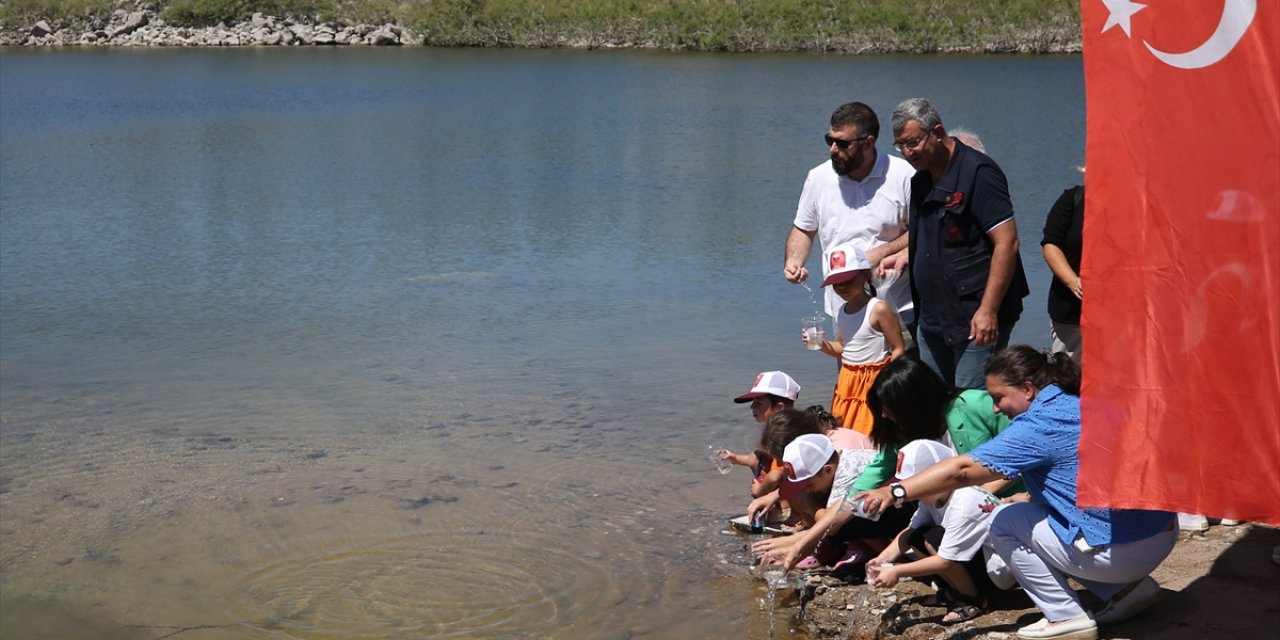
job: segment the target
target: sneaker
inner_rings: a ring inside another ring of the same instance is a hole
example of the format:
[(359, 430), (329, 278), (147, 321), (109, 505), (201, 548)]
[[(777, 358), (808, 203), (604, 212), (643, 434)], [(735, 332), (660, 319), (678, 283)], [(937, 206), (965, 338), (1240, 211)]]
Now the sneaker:
[(1105, 625), (1117, 624), (1129, 619), (1154, 605), (1163, 598), (1163, 594), (1157, 582), (1149, 576), (1141, 580), (1131, 591), (1123, 596), (1113, 599), (1094, 617), (1098, 624)]
[(833, 564), (833, 569), (840, 569), (847, 566), (851, 567), (863, 563), (867, 560), (866, 554), (859, 545), (854, 544), (850, 544), (846, 553), (842, 558)]
[(1033, 624), (1018, 629), (1017, 636), (1020, 640), (1097, 640), (1097, 624), (1087, 612), (1075, 618), (1051, 624), (1045, 617)]
[(1184, 531), (1206, 531), (1209, 527), (1208, 518), (1202, 515), (1179, 513), (1178, 518), (1179, 528)]

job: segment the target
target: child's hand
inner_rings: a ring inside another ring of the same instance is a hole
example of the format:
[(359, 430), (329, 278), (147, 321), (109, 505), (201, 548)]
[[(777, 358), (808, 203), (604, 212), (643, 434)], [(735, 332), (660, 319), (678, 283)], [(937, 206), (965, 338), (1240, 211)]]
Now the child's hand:
[(896, 566), (890, 563), (882, 563), (878, 559), (868, 562), (867, 576), (871, 584), (878, 588), (889, 588), (895, 586), (898, 581), (898, 570)]
[(1030, 496), (1028, 492), (1020, 492), (1001, 500), (1004, 503), (1026, 503), (1031, 501)]
[(751, 501), (747, 509), (747, 513), (750, 519), (764, 519), (767, 514), (771, 511), (776, 504), (778, 500), (776, 493), (771, 493), (756, 498)]
[(801, 546), (794, 543), (800, 536), (780, 536), (757, 542), (752, 545), (752, 552), (763, 557), (761, 565), (781, 564), (786, 571), (794, 568), (800, 559), (799, 552)]

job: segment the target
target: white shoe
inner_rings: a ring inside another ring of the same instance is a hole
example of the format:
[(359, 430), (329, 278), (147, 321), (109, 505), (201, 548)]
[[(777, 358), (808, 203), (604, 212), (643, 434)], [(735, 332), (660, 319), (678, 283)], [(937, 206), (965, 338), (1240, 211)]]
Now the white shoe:
[(1098, 624), (1107, 625), (1117, 624), (1129, 619), (1154, 605), (1163, 598), (1163, 594), (1157, 582), (1149, 576), (1141, 580), (1133, 590), (1121, 597), (1112, 599), (1106, 606), (1094, 616)]
[(1179, 513), (1178, 518), (1179, 528), (1184, 531), (1208, 531), (1209, 525), (1207, 517), (1202, 515)]
[(1049, 622), (1046, 617), (1033, 624), (1018, 629), (1017, 636), (1020, 640), (1097, 640), (1097, 624), (1087, 612), (1075, 618), (1054, 623)]

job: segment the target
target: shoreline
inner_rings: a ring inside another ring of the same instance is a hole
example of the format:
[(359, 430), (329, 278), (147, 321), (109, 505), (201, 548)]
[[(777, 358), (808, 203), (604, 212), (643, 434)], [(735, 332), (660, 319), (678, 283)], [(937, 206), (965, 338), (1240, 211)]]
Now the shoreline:
[(785, 44), (785, 38), (764, 35), (705, 41), (676, 34), (647, 33), (639, 28), (595, 30), (563, 27), (527, 32), (494, 28), (483, 32), (472, 30), (456, 33), (416, 29), (395, 22), (350, 24), (340, 21), (322, 21), (300, 16), (279, 17), (255, 12), (249, 20), (202, 27), (168, 25), (155, 8), (129, 12), (118, 8), (108, 20), (63, 26), (44, 18), (25, 25), (0, 24), (0, 46), (51, 47), (129, 47), (352, 46), (409, 46), (546, 49), (617, 49), (760, 53), (806, 52), (850, 55), (914, 53), (923, 54), (1081, 54), (1082, 48), (1078, 24), (1047, 25), (973, 42), (911, 44), (901, 36), (868, 33), (816, 34), (811, 42)]
[[(1236, 526), (1213, 526), (1202, 532), (1180, 531), (1178, 541), (1168, 558), (1151, 574), (1162, 587), (1163, 599), (1151, 609), (1121, 624), (1099, 628), (1099, 640), (1158, 637), (1168, 640), (1197, 640), (1216, 637), (1233, 638), (1268, 637), (1280, 612), (1280, 599), (1274, 598), (1280, 585), (1280, 566), (1270, 560), (1280, 541), (1280, 529), (1262, 524), (1243, 523)], [(860, 581), (849, 583), (826, 576), (809, 579), (814, 585), (812, 598), (805, 603), (801, 623), (817, 640), (918, 640), (931, 639), (1010, 640), (1018, 627), (1035, 622), (1043, 615), (1019, 589), (998, 593), (986, 613), (970, 621), (950, 626), (940, 625), (944, 608), (924, 606), (923, 599), (934, 590), (918, 581), (902, 581), (894, 589), (869, 589)], [(1093, 596), (1085, 592), (1084, 599), (1087, 604)]]

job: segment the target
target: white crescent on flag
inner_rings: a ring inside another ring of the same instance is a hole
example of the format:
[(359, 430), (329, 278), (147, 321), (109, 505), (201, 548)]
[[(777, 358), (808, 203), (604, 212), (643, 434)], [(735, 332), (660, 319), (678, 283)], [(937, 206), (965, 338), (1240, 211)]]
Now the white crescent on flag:
[(1226, 0), (1222, 17), (1216, 29), (1209, 39), (1193, 50), (1181, 53), (1169, 53), (1157, 49), (1144, 39), (1143, 43), (1154, 56), (1166, 64), (1180, 69), (1196, 69), (1213, 65), (1228, 55), (1241, 39), (1251, 24), (1256, 14), (1256, 0)]

